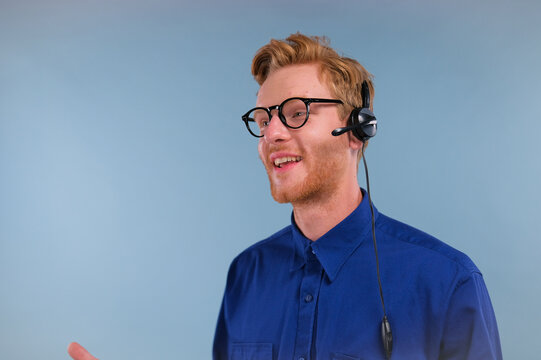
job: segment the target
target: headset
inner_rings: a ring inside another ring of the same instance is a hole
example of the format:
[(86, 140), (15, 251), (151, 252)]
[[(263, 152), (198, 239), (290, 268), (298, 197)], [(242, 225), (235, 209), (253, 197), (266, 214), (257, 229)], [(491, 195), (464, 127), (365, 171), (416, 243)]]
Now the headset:
[(377, 127), (377, 120), (374, 114), (370, 109), (370, 90), (367, 81), (363, 81), (361, 88), (362, 103), (362, 107), (357, 107), (352, 110), (349, 117), (349, 126), (344, 127), (333, 130), (331, 134), (334, 136), (338, 136), (349, 131), (350, 131), (360, 140), (364, 143), (367, 140), (376, 135)]
[(369, 203), (371, 211), (371, 219), (373, 242), (376, 260), (377, 276), (381, 301), (383, 310), (383, 317), (381, 325), (381, 336), (384, 349), (387, 360), (391, 358), (393, 343), (392, 331), (386, 314), (379, 268), (379, 262), (375, 232), (375, 225), (374, 212), (371, 198), (368, 172), (364, 152), (366, 141), (376, 135), (377, 127), (377, 120), (374, 114), (370, 109), (370, 91), (367, 81), (363, 81), (361, 87), (362, 107), (357, 107), (352, 110), (349, 117), (348, 126), (335, 129), (330, 133), (334, 136), (339, 136), (351, 130), (356, 138), (362, 141), (362, 146), (361, 150), (365, 171)]

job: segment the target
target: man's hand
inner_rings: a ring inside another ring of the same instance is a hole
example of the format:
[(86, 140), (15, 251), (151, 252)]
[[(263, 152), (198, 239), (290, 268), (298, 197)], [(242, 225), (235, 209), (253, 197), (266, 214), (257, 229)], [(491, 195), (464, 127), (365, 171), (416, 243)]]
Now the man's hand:
[(72, 359), (77, 360), (98, 360), (98, 359), (94, 357), (84, 348), (79, 344), (75, 342), (72, 342), (68, 347), (68, 352)]

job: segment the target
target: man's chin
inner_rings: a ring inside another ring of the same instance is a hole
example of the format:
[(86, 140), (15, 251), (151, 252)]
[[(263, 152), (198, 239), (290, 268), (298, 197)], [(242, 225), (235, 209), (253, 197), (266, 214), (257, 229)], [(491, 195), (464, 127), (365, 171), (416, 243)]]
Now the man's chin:
[(320, 190), (321, 179), (316, 176), (309, 180), (305, 177), (298, 176), (294, 179), (290, 177), (289, 179), (277, 179), (273, 178), (272, 174), (268, 172), (271, 194), (274, 200), (279, 203), (300, 203), (312, 198), (318, 190)]
[(271, 194), (275, 201), (279, 203), (298, 203), (303, 202), (311, 198), (317, 190), (314, 186), (309, 186), (313, 184), (296, 184), (296, 185), (287, 187), (283, 186), (277, 186), (271, 183)]
[(295, 186), (283, 186), (285, 185), (278, 186), (271, 182), (271, 194), (274, 200), (279, 203), (291, 203), (296, 201), (301, 193), (301, 189), (299, 189)]
[(282, 189), (279, 189), (275, 186), (271, 184), (271, 194), (274, 200), (279, 203), (289, 203), (291, 198), (290, 194)]
[(278, 203), (285, 204), (285, 203), (289, 203), (292, 201), (289, 201), (287, 197), (280, 196), (275, 194), (272, 194), (274, 200)]

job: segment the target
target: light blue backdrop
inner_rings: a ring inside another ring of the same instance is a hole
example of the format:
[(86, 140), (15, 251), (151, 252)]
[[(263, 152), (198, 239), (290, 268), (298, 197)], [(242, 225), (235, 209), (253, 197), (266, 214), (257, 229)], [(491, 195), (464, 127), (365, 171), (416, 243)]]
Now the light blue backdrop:
[(259, 163), (255, 141), (245, 130), (239, 116), (254, 104), (257, 87), (249, 72), (254, 52), (271, 38), (283, 38), (295, 31), (330, 37), (333, 47), (363, 63), (375, 76), (376, 91), (375, 110), (381, 125), (367, 152), (375, 204), (384, 213), (423, 229), (468, 254), (483, 271), (498, 319), (505, 358), (530, 359), (537, 355), (540, 287), (539, 243), (541, 162), (538, 141), (540, 134), (541, 62), (540, 5), (539, 1), (273, 1), (200, 1), (53, 1), (1, 0), (0, 5), (0, 359), (67, 359), (65, 347), (76, 339), (102, 359), (208, 359), (228, 265), (239, 251), (288, 224), (291, 208), (272, 201), (263, 167)]

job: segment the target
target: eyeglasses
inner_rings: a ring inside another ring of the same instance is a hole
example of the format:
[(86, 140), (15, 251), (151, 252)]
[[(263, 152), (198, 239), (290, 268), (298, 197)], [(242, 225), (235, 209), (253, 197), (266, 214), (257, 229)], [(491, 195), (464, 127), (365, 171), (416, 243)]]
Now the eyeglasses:
[(285, 126), (292, 129), (297, 129), (303, 126), (307, 121), (309, 117), (310, 103), (327, 103), (344, 104), (341, 100), (332, 99), (310, 98), (293, 97), (285, 100), (279, 105), (275, 105), (267, 108), (263, 107), (257, 107), (249, 110), (246, 114), (242, 115), (242, 119), (251, 135), (259, 138), (264, 136), (266, 128), (269, 126), (272, 116), (271, 111), (278, 110), (278, 117)]

